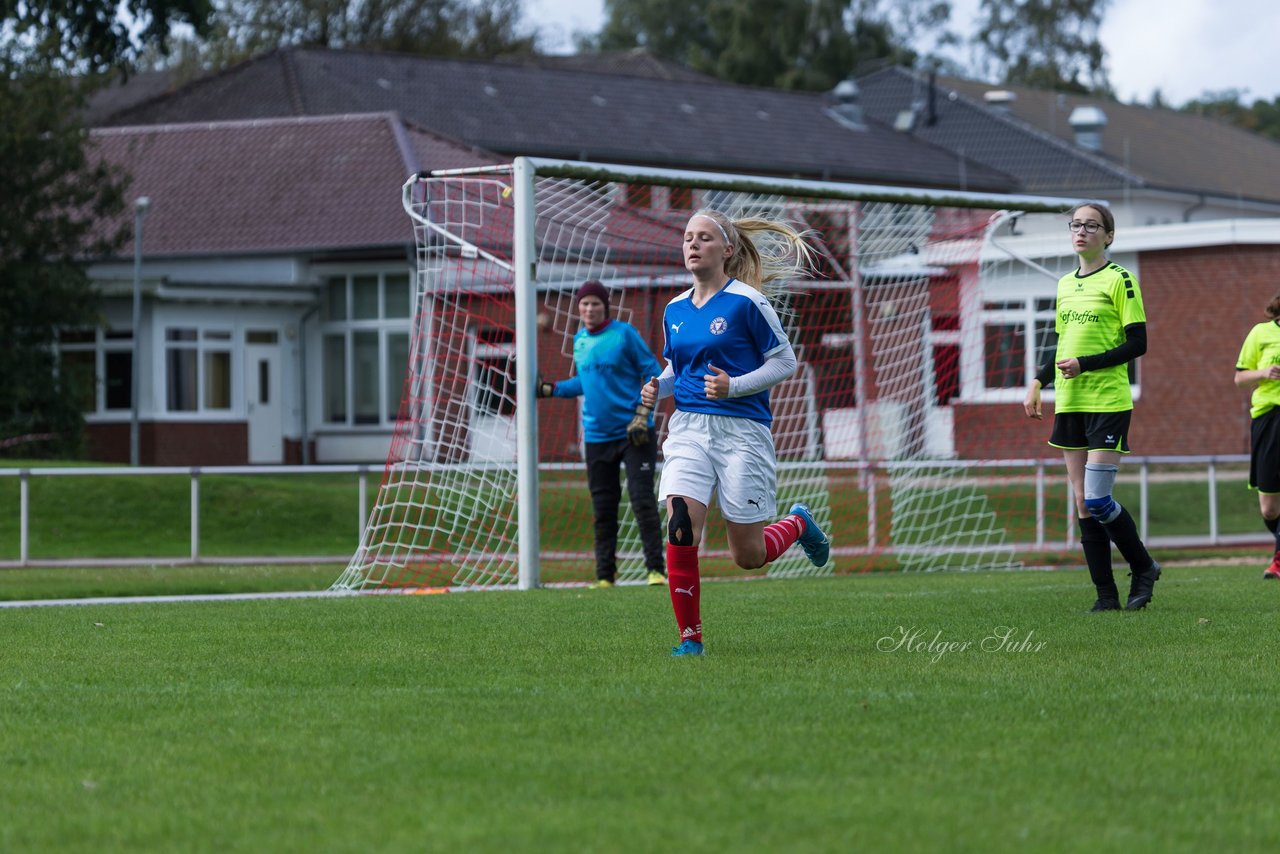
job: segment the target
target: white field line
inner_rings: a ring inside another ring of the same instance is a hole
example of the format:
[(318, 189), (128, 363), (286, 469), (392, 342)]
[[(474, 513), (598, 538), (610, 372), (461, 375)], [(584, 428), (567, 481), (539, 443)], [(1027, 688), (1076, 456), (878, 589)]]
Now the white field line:
[(347, 598), (358, 594), (351, 591), (325, 591), (268, 592), (250, 593), (130, 596), (37, 600), (22, 600), (0, 601), (0, 608), (20, 608), (71, 605), (103, 605), (145, 603), (200, 602), (248, 600), (318, 598)]
[[(64, 606), (205, 602), (318, 598), (343, 598), (381, 596), (423, 595), (449, 593), (505, 591), (517, 591), (516, 585), (493, 585), (489, 586), (461, 586), (418, 588), (400, 588), (365, 591), (341, 590), (212, 594), (131, 596), (0, 601), (0, 609), (11, 609)], [(541, 585), (549, 589), (586, 589), (593, 581), (576, 582), (556, 582)], [(764, 580), (764, 575), (726, 578), (709, 577), (703, 580), (710, 582)], [(617, 587), (648, 587), (645, 579), (618, 581)]]
[[(358, 597), (501, 591), (516, 591), (516, 585), (496, 585), (485, 587), (406, 588), (366, 591), (313, 591), (139, 596), (36, 600), (0, 601), (0, 609), (10, 609), (44, 607), (258, 600), (320, 598), (330, 599)], [(1248, 557), (1224, 557), (1218, 558), (1168, 560), (1162, 563), (1165, 569), (1213, 566), (1261, 565), (1261, 559)], [(992, 572), (1037, 572), (1050, 573), (1080, 571), (1080, 566), (1024, 566), (1017, 570), (984, 570)], [(773, 580), (766, 576), (731, 576), (704, 577), (705, 583), (728, 583)], [(592, 581), (548, 583), (542, 586), (549, 589), (574, 590), (587, 589)], [(881, 577), (925, 574), (917, 572), (853, 573), (848, 577), (861, 576)], [(1074, 588), (1075, 583), (1035, 585), (1027, 589), (1044, 590)], [(618, 581), (618, 587), (647, 587), (644, 579)], [(914, 591), (895, 595), (915, 597), (939, 595), (945, 591)], [(977, 589), (970, 592), (995, 592), (995, 587), (987, 591)], [(1178, 578), (1178, 582), (1199, 580)], [(1175, 579), (1163, 579), (1166, 583)]]

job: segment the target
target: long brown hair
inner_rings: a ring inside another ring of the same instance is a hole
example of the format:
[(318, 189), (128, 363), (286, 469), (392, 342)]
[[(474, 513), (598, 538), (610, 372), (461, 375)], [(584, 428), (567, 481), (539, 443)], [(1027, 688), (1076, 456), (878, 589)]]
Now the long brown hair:
[(1271, 298), (1264, 311), (1268, 319), (1275, 320), (1280, 317), (1280, 291)]

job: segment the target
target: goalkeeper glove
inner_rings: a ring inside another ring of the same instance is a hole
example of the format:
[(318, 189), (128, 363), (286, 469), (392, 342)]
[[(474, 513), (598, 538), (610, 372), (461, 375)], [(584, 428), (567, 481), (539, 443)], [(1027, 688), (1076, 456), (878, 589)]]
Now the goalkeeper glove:
[(635, 413), (627, 428), (627, 437), (631, 444), (638, 447), (646, 445), (649, 441), (650, 437), (649, 425), (648, 420), (651, 409), (641, 404), (636, 407)]
[(536, 391), (536, 397), (539, 399), (553, 397), (555, 385), (550, 382), (545, 382), (540, 375), (537, 380)]

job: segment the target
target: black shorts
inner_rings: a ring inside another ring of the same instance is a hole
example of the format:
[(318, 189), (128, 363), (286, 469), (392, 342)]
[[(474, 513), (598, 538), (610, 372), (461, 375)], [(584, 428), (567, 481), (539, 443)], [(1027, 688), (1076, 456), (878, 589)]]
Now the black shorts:
[(1249, 486), (1265, 494), (1280, 493), (1280, 408), (1274, 408), (1251, 420), (1251, 450)]
[(1049, 444), (1060, 449), (1117, 452), (1123, 454), (1130, 453), (1128, 439), (1132, 410), (1097, 413), (1085, 412), (1056, 413)]

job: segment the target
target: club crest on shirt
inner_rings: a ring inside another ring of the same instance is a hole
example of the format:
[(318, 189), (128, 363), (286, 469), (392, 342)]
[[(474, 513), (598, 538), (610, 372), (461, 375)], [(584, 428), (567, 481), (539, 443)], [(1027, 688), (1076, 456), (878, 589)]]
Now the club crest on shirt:
[(710, 333), (714, 335), (723, 334), (727, 329), (728, 324), (725, 318), (721, 317), (717, 317), (711, 321), (709, 328)]

